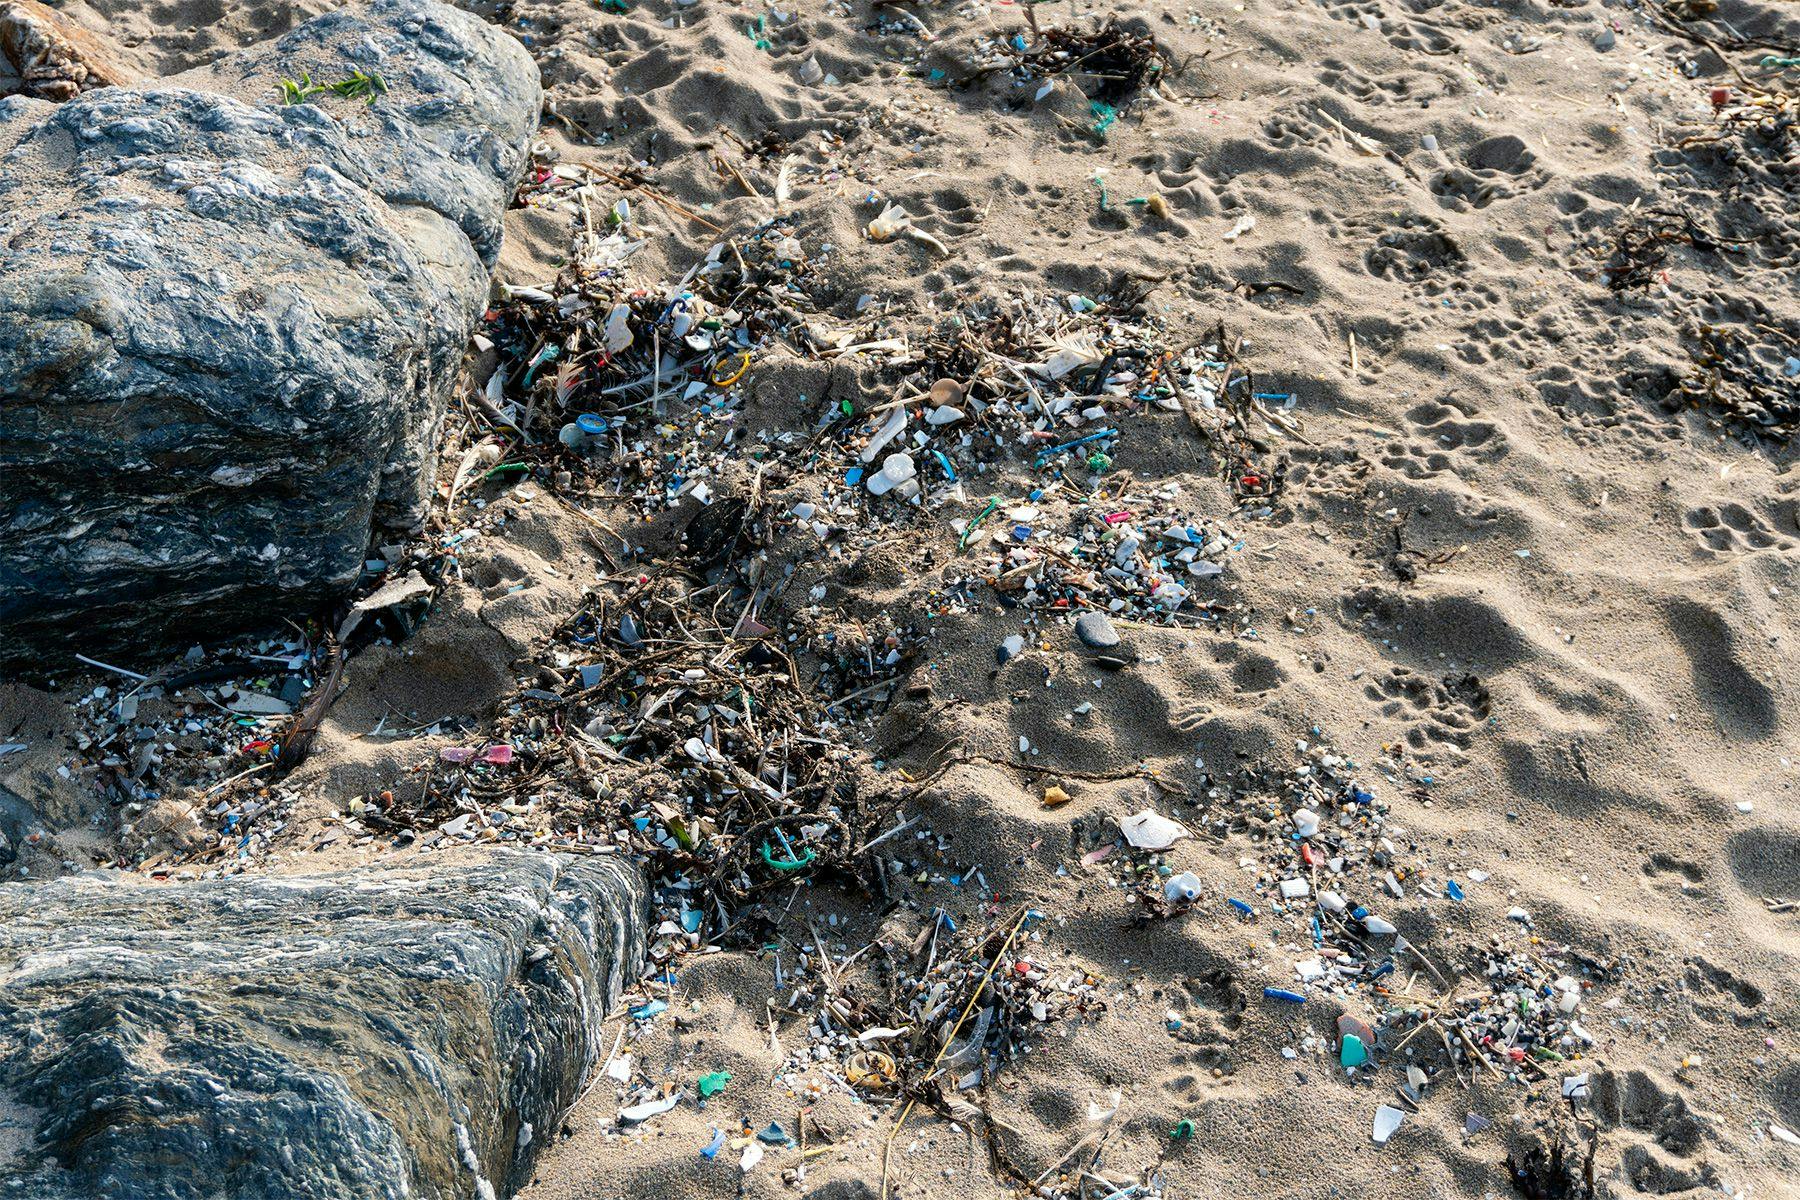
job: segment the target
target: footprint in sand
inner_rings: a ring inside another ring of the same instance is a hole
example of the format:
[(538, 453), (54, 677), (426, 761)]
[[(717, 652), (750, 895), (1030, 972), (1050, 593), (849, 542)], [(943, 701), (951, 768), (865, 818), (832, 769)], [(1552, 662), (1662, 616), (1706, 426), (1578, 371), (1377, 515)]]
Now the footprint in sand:
[[(1794, 543), (1744, 505), (1736, 500), (1698, 506), (1684, 514), (1683, 526), (1691, 532), (1704, 550), (1715, 554), (1740, 554), (1763, 549), (1790, 550)], [(1788, 518), (1788, 526), (1792, 529), (1792, 512), (1783, 514)]]

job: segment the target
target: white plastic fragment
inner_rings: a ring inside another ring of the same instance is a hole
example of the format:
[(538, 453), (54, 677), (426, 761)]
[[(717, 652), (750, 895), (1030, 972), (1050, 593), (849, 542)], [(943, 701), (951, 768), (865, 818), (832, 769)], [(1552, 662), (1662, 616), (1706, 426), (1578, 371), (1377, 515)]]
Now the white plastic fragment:
[(1164, 886), (1165, 899), (1171, 903), (1191, 902), (1199, 897), (1201, 890), (1201, 880), (1191, 872), (1184, 872), (1165, 881)]
[(616, 354), (630, 347), (633, 341), (633, 334), (629, 325), (631, 310), (629, 305), (620, 303), (609, 312), (604, 331), (606, 349), (609, 354)]
[[(908, 496), (904, 486), (917, 476), (917, 465), (911, 456), (903, 452), (897, 452), (886, 457), (880, 470), (870, 475), (867, 481), (867, 487), (871, 494), (879, 496), (898, 490), (904, 499)], [(910, 491), (915, 495), (917, 491), (916, 484)]]
[(1180, 823), (1147, 810), (1120, 820), (1120, 828), (1128, 843), (1135, 848), (1156, 851), (1167, 849), (1180, 839), (1191, 835)]
[(1234, 242), (1245, 233), (1255, 228), (1257, 220), (1254, 214), (1246, 213), (1238, 218), (1235, 224), (1222, 236), (1226, 242)]
[(874, 241), (885, 241), (899, 233), (910, 225), (911, 217), (899, 203), (888, 202), (874, 219), (869, 222), (866, 228), (867, 235)]
[(1379, 1145), (1385, 1145), (1391, 1137), (1400, 1128), (1405, 1115), (1404, 1110), (1388, 1105), (1382, 1105), (1377, 1108), (1372, 1124), (1372, 1140)]
[(864, 464), (873, 462), (885, 446), (906, 428), (907, 414), (905, 407), (897, 407), (889, 411), (888, 417), (860, 453), (859, 457)]
[(1103, 1109), (1090, 1098), (1088, 1106), (1088, 1121), (1096, 1123), (1103, 1123), (1110, 1122), (1119, 1109), (1123, 1093), (1119, 1090), (1114, 1090), (1110, 1096), (1110, 1107)]
[(620, 1123), (629, 1124), (639, 1123), (672, 1110), (684, 1095), (681, 1090), (662, 1098), (644, 1102), (621, 1109), (619, 1116)]

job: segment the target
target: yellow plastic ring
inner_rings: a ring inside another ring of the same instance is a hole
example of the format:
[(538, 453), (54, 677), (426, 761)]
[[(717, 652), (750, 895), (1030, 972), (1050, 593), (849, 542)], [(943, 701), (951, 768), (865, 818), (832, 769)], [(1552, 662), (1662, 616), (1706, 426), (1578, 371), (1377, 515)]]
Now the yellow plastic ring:
[(711, 381), (715, 386), (730, 386), (742, 378), (747, 372), (752, 360), (751, 354), (748, 350), (740, 352), (740, 360), (737, 370), (728, 377), (721, 378), (714, 372)]

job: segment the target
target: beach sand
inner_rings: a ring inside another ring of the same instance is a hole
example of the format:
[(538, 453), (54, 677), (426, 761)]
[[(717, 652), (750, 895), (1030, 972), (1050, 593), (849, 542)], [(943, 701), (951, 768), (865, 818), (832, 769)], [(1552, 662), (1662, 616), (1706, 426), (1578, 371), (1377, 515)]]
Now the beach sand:
[[(846, 729), (864, 779), (927, 774), (947, 745), (968, 757), (910, 803), (888, 904), (839, 884), (795, 889), (774, 952), (741, 949), (680, 957), (670, 1012), (624, 1035), (639, 1080), (681, 1084), (689, 1099), (630, 1132), (613, 1128), (625, 1089), (602, 1077), (553, 1137), (528, 1200), (878, 1193), (899, 1103), (859, 1100), (817, 1071), (784, 1069), (814, 1020), (775, 980), (816, 933), (838, 954), (911, 941), (939, 907), (973, 930), (1037, 909), (1024, 952), (1054, 976), (1093, 977), (1092, 1010), (1039, 1025), (978, 1095), (987, 1123), (914, 1110), (890, 1149), (891, 1195), (997, 1197), (1034, 1177), (1092, 1134), (1099, 1177), (1183, 1197), (1568, 1195), (1513, 1170), (1568, 1124), (1559, 1078), (1589, 1070), (1595, 1094), (1577, 1113), (1598, 1194), (1800, 1195), (1800, 1150), (1768, 1129), (1800, 1130), (1800, 913), (1766, 902), (1800, 895), (1800, 673), (1792, 649), (1800, 509), (1786, 434), (1733, 413), (1751, 385), (1794, 403), (1800, 335), (1795, 133), (1679, 148), (1723, 129), (1710, 89), (1752, 96), (1717, 55), (1641, 5), (1530, 0), (1036, 6), (1037, 27), (1092, 27), (1111, 14), (1167, 49), (1162, 79), (1108, 116), (1071, 76), (1023, 79), (999, 48), (1030, 32), (1017, 3), (698, 3), (533, 1), (475, 8), (531, 47), (550, 96), (543, 137), (557, 159), (640, 176), (700, 221), (623, 190), (649, 235), (632, 277), (677, 278), (721, 238), (768, 221), (785, 161), (794, 226), (824, 318), (920, 336), (956, 313), (1022, 296), (1129, 296), (1184, 343), (1224, 326), (1282, 423), (1256, 430), (1265, 472), (1287, 464), (1275, 499), (1237, 506), (1216, 453), (1178, 413), (1124, 418), (1111, 469), (1122, 490), (1227, 526), (1237, 544), (1224, 575), (1194, 585), (1216, 620), (1117, 621), (1130, 665), (1103, 671), (1075, 643), (1065, 614), (945, 600), (974, 569), (949, 521), (980, 506), (881, 510), (828, 551), (793, 534), (782, 551), (827, 621), (921, 634), (910, 694)], [(1481, 947), (1534, 937), (1599, 963), (1580, 1015), (1595, 1044), (1527, 1083), (1440, 1075), (1386, 1146), (1369, 1134), (1377, 1105), (1392, 1104), (1405, 1053), (1352, 1080), (1336, 1061), (1337, 996), (1270, 1004), (1311, 949), (1286, 921), (1236, 915), (1287, 830), (1242, 819), (1252, 771), (1287, 772), (1323, 746), (1351, 760), (1388, 807), (1386, 835), (1427, 880), (1458, 879), (1467, 900), (1389, 899), (1388, 910), (1433, 968), (1407, 958), (1395, 978), (1432, 997), (1439, 967), (1478, 990)], [(410, 781), (454, 737), (363, 738), (385, 714), (484, 721), (530, 674), (532, 655), (595, 569), (591, 529), (540, 490), (491, 488), (487, 513), (506, 513), (413, 641), (358, 657), (313, 758), (288, 783), (300, 802), (274, 849), (300, 867), (371, 852), (313, 845), (344, 797)], [(146, 73), (167, 73), (289, 26), (330, 3), (86, 0), (64, 10), (121, 42)], [(1119, 856), (1084, 864), (1124, 816), (1151, 806), (1195, 830), (1162, 858), (1203, 887), (1191, 912), (1148, 921)], [(547, 203), (510, 214), (501, 281), (548, 287), (569, 254), (573, 214)], [(810, 433), (817, 406), (789, 401), (825, 373), (769, 359), (752, 368), (761, 423)], [(1770, 0), (1723, 0), (1708, 31), (1800, 42), (1800, 12)], [(814, 1157), (781, 1147), (741, 1175), (737, 1149), (701, 1158), (714, 1129), (801, 1128)], [(819, 497), (841, 470), (829, 457), (769, 485), (785, 504)], [(1621, 236), (1656, 230), (1638, 286), (1608, 286)], [(863, 233), (885, 202), (899, 202), (940, 245)], [(1704, 344), (1720, 352), (1719, 400), (1680, 395), (1682, 380), (1705, 392)], [(693, 1081), (717, 1070), (733, 1078), (701, 1111)], [(676, 530), (651, 520), (631, 540), (670, 549)], [(1759, 69), (1763, 87), (1800, 89), (1795, 69)], [(997, 665), (995, 647), (1017, 633), (1025, 651)], [(1726, 55), (1748, 71), (1765, 50)]]

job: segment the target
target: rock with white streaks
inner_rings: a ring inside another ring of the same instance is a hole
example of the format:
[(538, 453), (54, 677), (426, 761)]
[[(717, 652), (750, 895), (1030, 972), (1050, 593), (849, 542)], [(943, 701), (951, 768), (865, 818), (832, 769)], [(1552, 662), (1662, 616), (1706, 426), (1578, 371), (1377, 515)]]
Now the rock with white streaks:
[(499, 29), (433, 0), (377, 0), (311, 20), (280, 38), (154, 85), (98, 88), (59, 105), (14, 96), (0, 102), (0, 665), (66, 654), (68, 646), (139, 648), (301, 613), (355, 582), (374, 524), (408, 526), (421, 516), (434, 431), (485, 299), (503, 216), (537, 124), (542, 90), (528, 53)]
[(182, 1200), (291, 1197), (444, 1200), (512, 1194), (596, 1063), (601, 1021), (643, 958), (648, 896), (637, 869), (614, 860), (512, 852), (476, 859), (446, 856), (340, 874), (248, 877), (161, 886), (102, 874), (0, 886), (0, 1195), (52, 1200)]

